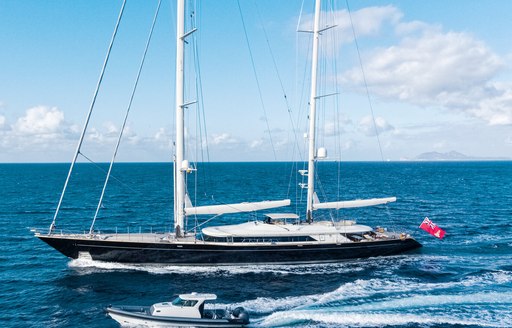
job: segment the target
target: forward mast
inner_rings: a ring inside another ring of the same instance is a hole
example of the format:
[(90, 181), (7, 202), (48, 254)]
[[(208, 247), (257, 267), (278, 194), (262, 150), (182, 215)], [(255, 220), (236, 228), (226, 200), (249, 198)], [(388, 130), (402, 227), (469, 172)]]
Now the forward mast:
[(319, 29), (320, 23), (321, 0), (317, 0), (315, 3), (315, 13), (313, 35), (313, 46), (312, 59), (311, 80), (310, 106), (309, 119), (309, 131), (308, 136), (309, 140), (308, 163), (308, 170), (307, 174), (308, 178), (307, 191), (307, 214), (306, 218), (309, 223), (313, 221), (314, 186), (316, 150), (315, 138), (316, 132), (316, 111), (317, 89), (317, 78), (318, 56), (319, 41), (320, 33)]

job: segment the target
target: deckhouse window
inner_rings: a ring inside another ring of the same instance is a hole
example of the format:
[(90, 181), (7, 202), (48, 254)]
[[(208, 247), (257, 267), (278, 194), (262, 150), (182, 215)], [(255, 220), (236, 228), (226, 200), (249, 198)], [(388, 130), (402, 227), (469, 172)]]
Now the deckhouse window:
[[(229, 242), (246, 242), (255, 243), (260, 242), (264, 243), (281, 242), (297, 242), (312, 241), (316, 240), (310, 236), (255, 236), (253, 237), (229, 237)], [(203, 240), (211, 242), (228, 242), (228, 237), (215, 237), (203, 234)]]

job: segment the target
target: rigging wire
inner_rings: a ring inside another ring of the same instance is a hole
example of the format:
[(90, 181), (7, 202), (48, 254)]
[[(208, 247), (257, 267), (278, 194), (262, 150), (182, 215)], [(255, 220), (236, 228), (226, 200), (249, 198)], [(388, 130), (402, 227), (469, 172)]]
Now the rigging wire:
[[(199, 124), (200, 143), (201, 153), (201, 160), (204, 164), (205, 162), (210, 163), (210, 154), (209, 147), (208, 134), (206, 122), (206, 114), (204, 106), (204, 95), (203, 90), (201, 68), (199, 59), (200, 57), (199, 49), (197, 39), (194, 33), (193, 43), (194, 55), (195, 55), (194, 60), (196, 75), (196, 94), (198, 98), (198, 108), (197, 112)], [(211, 177), (208, 173), (203, 176), (208, 179), (208, 184), (211, 185)], [(205, 151), (203, 151), (203, 144), (205, 148)], [(195, 22), (194, 27), (198, 24)], [(199, 11), (195, 11), (200, 13), (203, 11)], [(197, 19), (197, 15), (193, 15)]]
[(263, 99), (263, 97), (258, 77), (256, 69), (253, 55), (252, 50), (250, 46), (249, 40), (245, 23), (242, 11), (239, 0), (237, 0), (238, 7), (239, 11), (244, 32), (246, 43), (249, 51), (252, 67), (256, 82), (260, 101), (263, 111), (264, 115), (264, 119), (267, 127), (270, 142), (273, 150), (274, 160), (277, 160), (276, 152), (270, 128), (268, 117), (266, 112), (266, 108)]
[(75, 164), (81, 148), (90, 119), (103, 78), (104, 74), (110, 55), (111, 51), (124, 11), (126, 0), (124, 0), (121, 7), (111, 40), (109, 44), (107, 52), (100, 74), (94, 93), (84, 125), (83, 129), (81, 133), (77, 147), (69, 170), (58, 204), (51, 224), (49, 230), (48, 234), (50, 234), (55, 226), (56, 221), (70, 178)]
[[(340, 104), (340, 87), (339, 89), (340, 84), (338, 78), (338, 66), (339, 50), (340, 48), (337, 35), (335, 32), (331, 33), (333, 46), (332, 49), (332, 57), (334, 58), (333, 62), (334, 80), (335, 93), (334, 94), (334, 103), (335, 107), (334, 114), (334, 124), (335, 146), (334, 148), (336, 152), (335, 156), (337, 164), (337, 176), (336, 174), (337, 182), (336, 199), (341, 199), (341, 176), (342, 172), (341, 167), (341, 159), (342, 155), (341, 140), (342, 133), (343, 131), (340, 125), (342, 120)], [(332, 21), (331, 25), (336, 25), (336, 17), (335, 4), (331, 1), (330, 12), (330, 17)]]
[[(80, 151), (80, 155), (83, 157), (101, 171), (106, 174), (107, 174), (108, 171), (106, 170), (97, 163), (81, 152)], [(110, 176), (110, 177), (115, 180), (123, 186), (135, 193), (137, 193), (137, 191), (127, 184), (115, 176), (113, 175)]]
[(197, 224), (192, 228), (186, 231), (187, 232), (197, 231), (197, 229), (209, 222), (218, 217), (222, 215), (220, 214), (218, 214), (206, 220), (200, 224)]
[[(299, 143), (297, 127), (294, 120), (293, 115), (292, 108), (289, 102), (288, 98), (281, 75), (279, 71), (274, 53), (272, 49), (270, 41), (264, 24), (261, 15), (257, 2), (254, 2), (255, 7), (256, 11), (258, 17), (264, 34), (265, 39), (270, 55), (272, 59), (273, 67), (277, 76), (281, 89), (285, 103), (293, 134), (295, 147), (292, 147), (292, 158), (295, 158), (295, 152), (297, 152), (300, 161), (303, 161), (302, 153), (299, 148)], [(293, 162), (290, 174), (287, 193), (287, 196), (290, 195), (291, 186), (291, 182), (294, 176), (295, 176), (297, 180), (296, 172), (298, 169), (297, 164)]]
[[(384, 162), (384, 158), (380, 139), (375, 117), (374, 113), (373, 106), (371, 99), (368, 85), (363, 65), (358, 42), (353, 22), (350, 8), (348, 0), (345, 0), (350, 21), (355, 44), (357, 52), (362, 74), (368, 101), (372, 117), (373, 124), (380, 152), (381, 157), (381, 161)], [(395, 226), (396, 222), (390, 212), (388, 203), (385, 206), (387, 215), (393, 222), (393, 226)]]
[(349, 16), (350, 21), (355, 44), (359, 60), (361, 70), (363, 79), (365, 85), (366, 93), (372, 117), (374, 127), (382, 161), (384, 161), (384, 158), (380, 139), (377, 126), (372, 103), (370, 95), (367, 81), (366, 76), (362, 62), (360, 51), (353, 22), (351, 12), (349, 5), (348, 0), (346, 0), (347, 11)]
[[(199, 157), (198, 153), (202, 142), (202, 131), (200, 117), (200, 105), (196, 103), (196, 114), (195, 127), (196, 133), (200, 137), (196, 139), (195, 146), (195, 150), (196, 168), (197, 166), (197, 162)], [(197, 49), (197, 45), (195, 33), (193, 33), (192, 40), (193, 57), (195, 76), (195, 85), (194, 83), (196, 99), (199, 93), (198, 90), (198, 84), (199, 82), (197, 74), (198, 60), (197, 56), (198, 52)], [(190, 14), (190, 30), (194, 30), (197, 24), (196, 17), (198, 2), (193, 1), (194, 8)], [(198, 179), (198, 175), (194, 173), (194, 201), (197, 202)], [(185, 223), (184, 227), (188, 227), (189, 216), (185, 216)], [(195, 226), (197, 226), (198, 221), (198, 217), (194, 215)], [(202, 150), (199, 154), (203, 155)], [(189, 190), (186, 190), (187, 195)], [(186, 187), (187, 189), (188, 184), (187, 182)]]
[[(295, 97), (299, 99), (298, 107), (299, 109), (297, 122), (297, 126), (302, 125), (302, 119), (310, 116), (306, 114), (310, 102), (305, 100), (306, 92), (305, 93), (306, 86), (306, 82), (310, 81), (310, 75), (309, 73), (310, 65), (305, 61), (301, 79), (298, 78), (298, 72), (296, 69), (296, 81), (303, 81), (300, 92), (296, 91), (300, 97)], [(297, 32), (310, 32), (306, 33), (311, 37), (311, 31), (300, 30), (300, 23), (302, 19), (302, 15), (304, 8), (304, 0), (303, 0), (301, 6), (299, 17), (296, 28)], [(297, 203), (302, 203), (304, 200), (305, 192), (305, 188), (302, 187), (297, 189)], [(296, 63), (298, 63), (299, 53), (299, 33), (296, 33)], [(307, 153), (308, 144), (306, 138), (304, 138), (302, 143), (302, 151), (299, 151), (300, 154)], [(312, 42), (307, 42), (306, 58), (309, 58), (312, 51)], [(301, 175), (299, 184), (297, 176), (296, 185), (304, 185), (308, 175)], [(305, 159), (302, 163), (302, 170), (307, 171), (307, 162)]]
[[(334, 138), (334, 157), (336, 161), (337, 170), (336, 173), (336, 199), (341, 199), (341, 141), (342, 129), (340, 125), (341, 119), (340, 96), (339, 98), (340, 92), (338, 74), (339, 42), (338, 34), (334, 28), (329, 34), (332, 46), (328, 48), (331, 52), (332, 64), (332, 69), (334, 77), (333, 85), (334, 87), (333, 98), (333, 131), (332, 131)], [(338, 26), (336, 19), (335, 5), (333, 1), (329, 1), (328, 15), (327, 17), (329, 21), (327, 25), (334, 27)], [(332, 221), (338, 217), (339, 211), (334, 210), (330, 210), (329, 214)], [(324, 128), (328, 128), (325, 125)]]
[[(197, 119), (196, 120), (196, 130), (199, 137), (196, 141), (196, 162), (200, 159), (202, 163), (210, 163), (210, 158), (206, 120), (206, 115), (204, 105), (204, 98), (201, 74), (201, 68), (199, 58), (200, 56), (197, 38), (194, 32), (192, 40), (192, 45), (194, 58), (195, 82), (195, 88), (196, 96), (198, 99), (196, 110)], [(208, 171), (208, 165), (203, 165), (202, 170), (205, 174), (201, 174), (203, 181), (203, 186), (212, 186), (211, 177)], [(196, 29), (198, 25), (197, 19), (198, 19), (197, 13), (201, 13), (203, 11), (196, 9), (200, 2), (195, 1), (194, 4), (196, 6), (192, 16), (193, 18), (191, 29)], [(196, 170), (194, 181), (194, 203), (197, 203), (198, 197), (199, 175)], [(195, 222), (193, 230), (194, 230), (199, 226), (198, 222), (199, 219), (197, 215), (194, 215), (194, 220)], [(213, 188), (205, 187), (205, 190), (212, 190)], [(190, 228), (187, 232), (191, 232)]]
[[(266, 29), (263, 23), (262, 17), (256, 2), (255, 3), (256, 11), (261, 24), (262, 29), (264, 34), (266, 43), (273, 63), (273, 67), (276, 73), (278, 79), (286, 106), (287, 111), (291, 122), (293, 132), (297, 147), (298, 147), (298, 142), (297, 131), (292, 114), (292, 109), (289, 103), (287, 93), (284, 86), (277, 64), (270, 42)], [(298, 152), (302, 160), (302, 153)]]
[[(202, 79), (200, 60), (200, 50), (197, 33), (193, 33), (191, 42), (192, 50), (192, 54), (194, 66), (195, 84), (194, 88), (197, 99), (196, 106), (196, 126), (195, 126), (197, 138), (195, 138), (195, 155), (196, 169), (199, 162), (206, 164), (210, 163), (210, 156), (208, 136), (206, 121), (206, 115), (204, 103), (204, 97)], [(208, 197), (207, 191), (212, 190), (212, 178), (209, 172), (210, 168), (209, 165), (201, 165), (201, 175), (199, 171), (195, 171), (194, 180), (194, 189), (193, 202), (195, 205), (198, 201), (199, 180), (202, 179), (202, 186), (204, 186), (204, 196)], [(191, 25), (190, 30), (201, 30), (196, 27), (199, 25), (198, 19), (200, 19), (199, 14), (203, 12), (197, 7), (201, 5), (201, 1), (193, 1), (194, 8), (190, 16)], [(186, 231), (190, 232), (199, 226), (199, 217), (194, 214), (195, 227)], [(188, 223), (188, 215), (187, 220)]]
[(145, 61), (147, 53), (152, 37), (154, 29), (160, 8), (161, 0), (159, 0), (148, 37), (140, 64), (127, 108), (114, 151), (105, 180), (101, 194), (94, 216), (89, 232), (90, 235), (92, 235), (95, 223), (100, 209), (103, 201), (104, 196), (111, 172), (114, 163), (116, 158), (119, 147), (131, 108), (140, 77)]

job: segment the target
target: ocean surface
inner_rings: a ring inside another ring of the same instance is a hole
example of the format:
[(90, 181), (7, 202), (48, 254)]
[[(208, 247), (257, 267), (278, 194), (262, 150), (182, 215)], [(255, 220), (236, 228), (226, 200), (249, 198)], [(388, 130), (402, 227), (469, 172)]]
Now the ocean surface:
[[(398, 256), (349, 261), (335, 264), (290, 266), (191, 267), (128, 265), (68, 259), (34, 237), (31, 228), (48, 229), (70, 164), (0, 164), (0, 327), (118, 327), (117, 323), (105, 315), (104, 308), (110, 304), (147, 305), (167, 300), (174, 294), (194, 291), (218, 294), (218, 305), (225, 307), (242, 306), (250, 312), (253, 327), (512, 327), (512, 162), (410, 162), (400, 163), (323, 163), (318, 170), (321, 180), (320, 197), (324, 194), (328, 200), (396, 196), (398, 202), (383, 206), (341, 211), (334, 214), (372, 226), (383, 226), (407, 231), (423, 244), (423, 249)], [(95, 227), (99, 231), (168, 231), (172, 225), (172, 165), (159, 163), (131, 164), (117, 164)], [(212, 163), (198, 168), (203, 175), (187, 182), (194, 191), (190, 197), (202, 204), (217, 202), (222, 203), (291, 198), (294, 204), (305, 198), (294, 188), (299, 182), (293, 163)], [(101, 189), (101, 175), (105, 165), (80, 164), (73, 176), (57, 220), (57, 230), (85, 231), (89, 229)], [(446, 238), (440, 240), (419, 229), (419, 225), (426, 216), (446, 230)], [(214, 224), (245, 221), (254, 216), (221, 216)]]

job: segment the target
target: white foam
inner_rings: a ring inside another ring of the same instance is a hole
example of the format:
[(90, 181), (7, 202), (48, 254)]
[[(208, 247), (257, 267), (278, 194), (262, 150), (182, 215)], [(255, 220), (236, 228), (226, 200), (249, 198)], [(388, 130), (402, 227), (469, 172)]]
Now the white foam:
[(430, 307), (440, 307), (454, 305), (464, 305), (489, 304), (493, 305), (504, 304), (512, 304), (512, 293), (486, 292), (487, 293), (483, 292), (479, 293), (449, 294), (435, 295), (427, 295), (401, 296), (397, 298), (387, 299), (380, 301), (374, 301), (370, 303), (353, 306), (349, 306), (343, 307), (343, 311), (377, 311), (403, 309)]
[[(471, 295), (472, 299), (466, 299), (466, 294), (461, 294), (469, 287), (475, 286), (482, 287), (508, 283), (512, 281), (512, 272), (498, 271), (471, 277), (458, 281), (442, 283), (424, 283), (414, 279), (405, 279), (385, 280), (381, 279), (357, 280), (353, 282), (343, 284), (335, 290), (327, 293), (278, 298), (259, 298), (239, 303), (235, 306), (242, 306), (252, 312), (263, 314), (267, 314), (277, 311), (319, 308), (338, 307), (349, 300), (358, 304), (356, 308), (361, 309), (365, 308), (369, 310), (422, 306), (422, 304), (460, 304), (472, 300), (478, 303), (497, 303), (504, 302), (512, 303), (512, 294), (504, 293), (476, 293)], [(375, 303), (371, 298), (377, 294), (384, 295), (383, 301)], [(456, 289), (460, 290), (461, 295), (457, 295)], [(450, 294), (442, 292), (450, 290)], [(348, 307), (346, 311), (354, 310)], [(431, 295), (434, 291), (438, 295)]]
[[(202, 274), (216, 274), (216, 275), (233, 271), (239, 270), (243, 271), (243, 268), (231, 267), (197, 266), (179, 266), (160, 264), (128, 264), (112, 262), (106, 262), (83, 259), (77, 259), (69, 261), (68, 266), (72, 268), (77, 269), (83, 273), (99, 272), (104, 271), (141, 271), (156, 274), (172, 274), (170, 273), (187, 274), (195, 273)], [(84, 271), (81, 269), (89, 269)]]
[[(184, 266), (161, 264), (130, 264), (111, 262), (106, 262), (81, 259), (71, 260), (68, 265), (73, 268), (80, 269), (80, 268), (97, 269), (101, 271), (111, 270), (118, 271), (144, 271), (156, 274), (181, 273), (194, 274), (224, 274), (271, 273), (277, 275), (318, 275), (354, 272), (358, 272), (376, 267), (383, 273), (387, 272), (392, 273), (399, 267), (418, 263), (429, 263), (450, 262), (454, 260), (453, 257), (431, 256), (401, 256), (395, 256), (385, 257), (326, 264), (282, 265), (254, 265), (212, 266)], [(88, 273), (92, 271), (86, 271), (82, 273)]]
[(308, 308), (312, 306), (323, 306), (332, 302), (338, 302), (350, 298), (357, 298), (364, 299), (376, 293), (396, 291), (403, 291), (403, 281), (397, 282), (389, 282), (375, 279), (369, 280), (357, 280), (354, 282), (344, 284), (334, 291), (322, 294), (305, 295), (292, 297), (276, 298), (259, 298), (239, 303), (235, 306), (242, 306), (252, 312), (263, 314), (271, 313), (275, 311), (291, 309), (297, 309)]
[(310, 295), (308, 296), (285, 297), (283, 298), (259, 298), (238, 303), (231, 305), (234, 307), (241, 306), (253, 313), (264, 314), (268, 314), (272, 313), (276, 311), (281, 311), (289, 309), (297, 308), (306, 304), (315, 302), (319, 297), (314, 295)]
[[(320, 275), (328, 273), (333, 273), (356, 272), (364, 269), (361, 267), (347, 266), (344, 264), (338, 263), (318, 265), (262, 265), (230, 266), (183, 266), (160, 264), (130, 264), (111, 262), (106, 262), (83, 259), (74, 259), (69, 262), (68, 266), (75, 269), (92, 269), (92, 272), (99, 271), (143, 271), (155, 274), (168, 274), (172, 273), (189, 274), (211, 274), (220, 275), (224, 274), (228, 275), (252, 273), (271, 273), (277, 275), (286, 275), (290, 274), (299, 275)], [(91, 273), (91, 270), (86, 270), (81, 273)]]
[(271, 327), (276, 326), (292, 325), (296, 326), (301, 323), (310, 325), (313, 321), (316, 325), (327, 326), (331, 325), (335, 327), (379, 327), (389, 325), (401, 325), (416, 324), (437, 325), (441, 324), (464, 325), (478, 325), (484, 327), (510, 327), (512, 323), (512, 318), (508, 317), (503, 319), (498, 322), (490, 322), (484, 318), (479, 319), (477, 318), (455, 317), (441, 313), (423, 314), (412, 314), (402, 313), (398, 314), (380, 313), (325, 312), (319, 311), (303, 311), (292, 311), (275, 313), (258, 322), (257, 326)]
[[(512, 281), (512, 272), (500, 270), (465, 277), (455, 281), (436, 283), (424, 282), (416, 278), (401, 278), (394, 276), (383, 278), (361, 279), (342, 284), (337, 289), (326, 293), (275, 298), (262, 297), (235, 304), (224, 304), (228, 307), (242, 306), (251, 312), (264, 318), (253, 320), (255, 326), (302, 325), (316, 325), (338, 327), (342, 326), (351, 327), (371, 327), (414, 324), (423, 325), (449, 324), (462, 325), (478, 325), (484, 327), (512, 327), (512, 312), (508, 309), (512, 303), (512, 292), (501, 292), (493, 287), (503, 284), (504, 290)], [(307, 274), (311, 275), (338, 272), (351, 272), (356, 268), (363, 268), (353, 263), (346, 264), (289, 266), (204, 267), (188, 267), (164, 265), (136, 265), (102, 262), (81, 259), (70, 261), (69, 266), (85, 274), (93, 272), (117, 270), (126, 271), (143, 271), (155, 274), (200, 274), (217, 276), (250, 273), (271, 273), (276, 275), (297, 274)], [(367, 265), (380, 265), (387, 263), (401, 265), (405, 262), (419, 260), (407, 258), (397, 258), (362, 262)], [(433, 315), (425, 314), (426, 308), (432, 311)], [(482, 292), (492, 287), (493, 292)]]
[[(482, 243), (487, 244), (492, 244), (495, 246), (497, 246), (493, 243), (496, 243), (497, 239), (495, 234), (488, 234), (482, 233), (471, 237), (470, 239), (462, 240), (462, 244), (463, 243), (467, 245), (480, 244)], [(504, 243), (509, 242), (510, 238), (509, 236), (504, 235), (502, 239), (501, 237), (499, 240), (500, 243), (506, 242)]]

